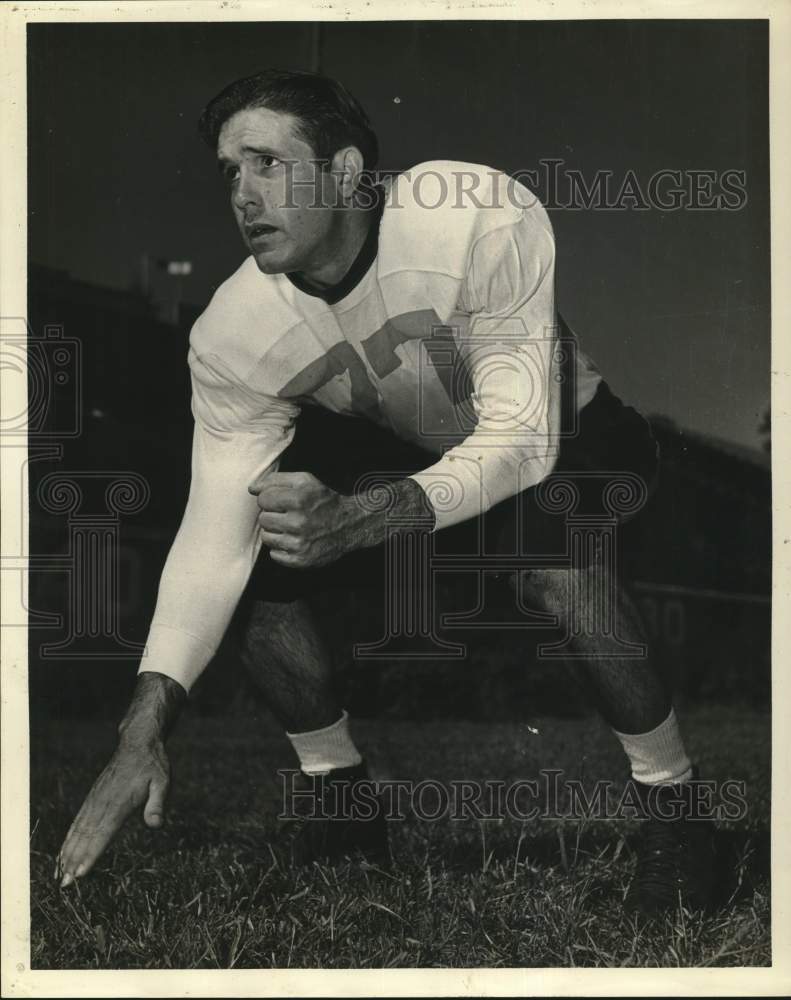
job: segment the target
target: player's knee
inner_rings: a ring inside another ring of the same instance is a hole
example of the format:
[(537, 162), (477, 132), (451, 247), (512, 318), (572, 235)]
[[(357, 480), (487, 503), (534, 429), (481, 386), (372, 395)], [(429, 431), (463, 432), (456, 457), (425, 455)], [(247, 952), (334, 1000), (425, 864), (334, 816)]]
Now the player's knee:
[(557, 568), (521, 570), (510, 575), (509, 584), (513, 590), (517, 588), (522, 603), (536, 610), (548, 612), (566, 621), (572, 613), (572, 601), (574, 606), (574, 615), (585, 628), (593, 628), (601, 609), (607, 601), (614, 601), (621, 610), (627, 607), (627, 596), (609, 571), (601, 565), (593, 564), (584, 568)]
[(548, 568), (536, 569), (532, 568), (513, 572), (509, 575), (508, 583), (512, 590), (518, 593), (525, 604), (536, 609), (562, 615), (568, 606), (570, 590), (573, 582), (571, 578), (573, 570), (558, 568)]

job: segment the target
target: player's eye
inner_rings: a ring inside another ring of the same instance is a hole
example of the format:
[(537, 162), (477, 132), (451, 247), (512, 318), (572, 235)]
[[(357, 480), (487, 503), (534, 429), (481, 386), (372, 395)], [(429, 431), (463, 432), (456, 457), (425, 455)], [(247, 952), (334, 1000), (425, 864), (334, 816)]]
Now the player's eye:
[(230, 164), (228, 164), (222, 167), (221, 172), (223, 179), (230, 184), (237, 180), (239, 176), (239, 168)]
[(270, 154), (261, 154), (256, 157), (258, 167), (261, 169), (270, 169), (280, 163), (278, 158)]

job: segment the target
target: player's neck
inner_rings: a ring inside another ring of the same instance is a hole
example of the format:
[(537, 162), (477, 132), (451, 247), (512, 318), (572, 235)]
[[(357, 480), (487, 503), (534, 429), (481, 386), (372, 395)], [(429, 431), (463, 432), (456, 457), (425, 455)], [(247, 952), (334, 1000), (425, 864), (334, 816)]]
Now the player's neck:
[(347, 274), (360, 252), (368, 236), (371, 225), (377, 223), (370, 211), (359, 208), (350, 208), (338, 212), (337, 225), (323, 249), (321, 262), (295, 274), (301, 283), (309, 286), (320, 293), (339, 284)]

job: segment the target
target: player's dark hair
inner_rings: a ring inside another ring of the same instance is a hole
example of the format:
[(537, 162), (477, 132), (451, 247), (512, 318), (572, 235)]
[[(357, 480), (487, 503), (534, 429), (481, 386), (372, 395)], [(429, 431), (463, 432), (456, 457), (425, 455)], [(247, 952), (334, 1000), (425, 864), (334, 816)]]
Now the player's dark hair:
[(221, 128), (226, 121), (239, 111), (264, 107), (272, 111), (289, 113), (297, 119), (301, 136), (312, 148), (318, 159), (330, 160), (336, 151), (347, 146), (355, 146), (361, 151), (366, 171), (376, 166), (378, 155), (378, 140), (361, 105), (340, 83), (330, 78), (305, 72), (268, 69), (232, 83), (211, 100), (201, 114), (198, 125), (199, 134), (212, 149), (216, 149)]

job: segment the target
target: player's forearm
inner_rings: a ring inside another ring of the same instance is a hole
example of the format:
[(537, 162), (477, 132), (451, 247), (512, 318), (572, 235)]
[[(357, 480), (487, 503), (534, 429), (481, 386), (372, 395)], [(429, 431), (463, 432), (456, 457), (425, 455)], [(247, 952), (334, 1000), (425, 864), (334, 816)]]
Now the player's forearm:
[(385, 541), (389, 531), (414, 529), (433, 530), (436, 516), (434, 510), (423, 489), (416, 481), (407, 478), (388, 484), (386, 488), (369, 490), (358, 493), (346, 499), (348, 518), (348, 529), (351, 543), (350, 547), (357, 548), (372, 547)]
[(187, 693), (184, 687), (170, 677), (156, 672), (147, 672), (139, 675), (133, 697), (128, 710), (118, 729), (119, 740), (122, 744), (139, 746), (148, 744), (153, 741), (164, 741), (171, 731), (187, 698)]
[[(472, 365), (473, 381), (477, 388), (471, 400), (478, 420), (475, 429), (464, 441), (444, 453), (434, 465), (411, 476), (436, 503), (436, 529), (442, 529), (480, 516), (500, 502), (538, 484), (552, 472), (559, 450), (560, 406), (561, 399), (554, 337), (548, 335), (538, 341), (524, 340), (499, 346), (495, 341), (490, 350), (480, 350)], [(535, 370), (547, 374), (541, 385), (536, 380)], [(522, 359), (528, 355), (530, 364)]]
[(199, 508), (186, 514), (166, 562), (160, 582), (157, 602), (140, 668), (140, 673), (152, 672), (165, 675), (177, 682), (188, 692), (208, 665), (217, 650), (247, 582), (258, 549), (253, 528), (242, 531), (229, 530), (230, 515), (223, 520), (220, 512), (209, 510), (215, 518), (215, 525), (207, 524), (208, 518)]
[(440, 530), (481, 516), (498, 503), (539, 483), (552, 472), (558, 452), (558, 445), (555, 438), (529, 448), (523, 441), (523, 434), (510, 439), (504, 436), (497, 446), (492, 446), (492, 439), (474, 434), (463, 443), (450, 451), (431, 467), (411, 476), (427, 493), (438, 498), (435, 513), (434, 530)]

